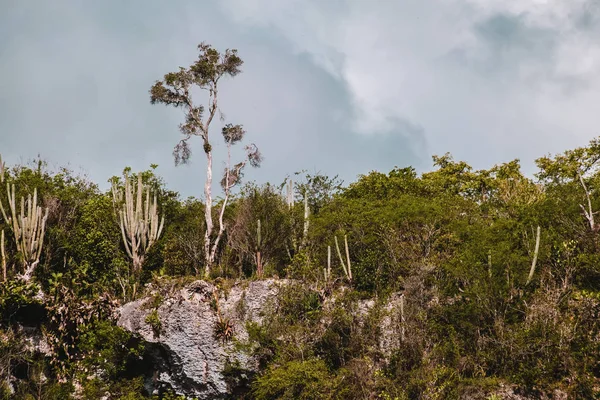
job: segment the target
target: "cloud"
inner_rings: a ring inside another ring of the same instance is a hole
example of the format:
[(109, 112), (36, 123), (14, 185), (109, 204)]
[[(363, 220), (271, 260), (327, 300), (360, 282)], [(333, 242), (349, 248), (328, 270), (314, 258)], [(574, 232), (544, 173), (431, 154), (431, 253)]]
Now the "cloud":
[[(449, 152), (481, 169), (519, 157), (531, 172), (534, 157), (582, 145), (597, 134), (596, 105), (600, 99), (599, 7), (594, 2), (581, 0), (473, 0), (397, 1), (233, 0), (202, 2), (183, 0), (174, 4), (151, 0), (89, 2), (60, 0), (33, 4), (11, 0), (0, 0), (0, 33), (5, 40), (0, 41), (0, 150), (11, 163), (40, 154), (56, 163), (83, 166), (94, 180), (106, 186), (106, 180), (128, 165), (139, 171), (156, 162), (168, 185), (184, 195), (202, 195), (204, 159), (197, 142), (191, 165), (174, 168), (171, 152), (179, 137), (180, 111), (149, 104), (148, 88), (165, 73), (194, 62), (196, 45), (204, 40), (220, 49), (237, 48), (245, 62), (242, 75), (223, 83), (221, 103), (228, 122), (241, 123), (266, 157), (262, 169), (248, 171), (246, 179), (280, 182), (286, 174), (303, 169), (341, 175), (346, 181), (374, 169), (385, 171), (395, 166), (413, 165), (422, 170), (430, 167), (430, 155)], [(223, 157), (218, 156), (215, 169), (222, 168)]]
[[(155, 162), (170, 187), (185, 195), (202, 196), (205, 160), (198, 141), (191, 143), (194, 154), (190, 165), (174, 168), (171, 152), (180, 137), (177, 127), (183, 117), (180, 111), (149, 104), (148, 88), (166, 73), (194, 62), (197, 43), (205, 41), (219, 49), (238, 48), (245, 63), (242, 75), (222, 83), (220, 103), (229, 122), (245, 124), (249, 140), (257, 143), (266, 158), (261, 170), (247, 170), (246, 179), (280, 182), (286, 175), (302, 169), (340, 175), (347, 181), (372, 169), (388, 169), (399, 163), (419, 163), (422, 146), (418, 127), (402, 122), (398, 126), (399, 135), (386, 134), (375, 140), (366, 140), (353, 132), (347, 121), (352, 118), (351, 98), (339, 80), (311, 62), (306, 53), (298, 54), (289, 48), (291, 42), (268, 27), (258, 29), (235, 23), (214, 4), (182, 1), (173, 6), (160, 1), (103, 2), (61, 1), (33, 5), (5, 0), (0, 8), (6, 10), (0, 18), (0, 26), (7, 40), (0, 42), (0, 149), (9, 163), (21, 162), (40, 154), (54, 165), (70, 164), (76, 169), (82, 168), (105, 189), (108, 177), (120, 173), (125, 165), (140, 171)], [(222, 151), (216, 156), (215, 173), (221, 170), (224, 160)], [(218, 151), (222, 150), (217, 122), (213, 130)], [(320, 18), (319, 10), (313, 9), (313, 17)], [(328, 48), (328, 59), (335, 54)]]
[(579, 0), (440, 0), (432, 2), (408, 1), (380, 1), (375, 4), (359, 1), (344, 2), (345, 7), (320, 8), (323, 2), (307, 1), (300, 8), (294, 1), (281, 1), (275, 6), (265, 0), (226, 0), (222, 4), (237, 23), (255, 26), (274, 27), (292, 42), (296, 51), (309, 53), (316, 64), (346, 85), (353, 106), (352, 119), (354, 129), (364, 135), (392, 130), (395, 121), (406, 121), (422, 127), (430, 153), (450, 152), (480, 167), (520, 157), (531, 172), (534, 157), (583, 144), (596, 135), (597, 120), (594, 105), (598, 100), (600, 45), (597, 41), (599, 9), (595, 2)]

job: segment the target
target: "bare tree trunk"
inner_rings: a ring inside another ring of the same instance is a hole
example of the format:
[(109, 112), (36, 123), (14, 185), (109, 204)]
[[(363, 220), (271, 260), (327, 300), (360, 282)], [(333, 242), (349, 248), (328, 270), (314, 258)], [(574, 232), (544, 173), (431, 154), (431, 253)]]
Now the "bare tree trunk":
[(214, 262), (216, 255), (217, 249), (225, 229), (225, 226), (223, 220), (225, 211), (228, 201), (229, 196), (230, 195), (226, 194), (219, 216), (219, 231), (215, 240), (213, 244), (210, 256), (210, 261), (211, 267)]
[(589, 223), (591, 231), (595, 232), (597, 229), (595, 222), (594, 217), (595, 212), (593, 212), (591, 201), (590, 194), (581, 174), (578, 173), (579, 180), (585, 192), (587, 200), (588, 208), (587, 210), (582, 204), (580, 204), (585, 216)]
[(537, 228), (536, 239), (536, 241), (533, 260), (532, 263), (528, 277), (526, 283), (527, 286), (531, 281), (535, 272), (536, 265), (538, 257), (540, 242), (540, 231), (541, 229), (539, 225)]
[[(224, 188), (225, 196), (219, 215), (219, 231), (210, 251), (210, 253), (207, 264), (207, 268), (205, 271), (205, 277), (208, 277), (210, 271), (209, 270), (214, 262), (220, 241), (225, 229), (224, 218), (224, 214), (229, 198), (229, 194), (231, 155), (231, 144), (228, 144), (227, 148), (228, 150), (228, 154)], [(212, 153), (207, 153), (207, 157), (210, 156), (210, 172), (207, 171), (207, 177), (210, 177), (210, 181), (212, 185)], [(212, 214), (210, 220), (211, 232), (212, 230)], [(208, 244), (210, 247), (210, 236), (209, 238)], [(212, 207), (212, 198), (211, 200), (211, 209)], [(208, 218), (207, 220), (207, 229), (208, 227)], [(210, 193), (210, 186), (209, 191)]]
[(207, 161), (207, 168), (204, 195), (205, 193), (205, 214), (206, 228), (204, 245), (205, 253), (205, 279), (209, 276), (212, 267), (213, 257), (210, 244), (211, 244), (211, 236), (213, 228), (212, 211), (212, 196), (211, 192), (212, 180), (212, 151), (206, 151)]
[(204, 145), (204, 149), (207, 159), (207, 166), (205, 188), (205, 216), (206, 226), (205, 241), (204, 245), (205, 249), (205, 278), (208, 278), (214, 261), (214, 255), (211, 249), (211, 237), (213, 228), (212, 211), (212, 149), (209, 140), (209, 128), (217, 109), (217, 97), (218, 93), (217, 88), (217, 83), (215, 80), (210, 90), (212, 97), (209, 108), (209, 115), (205, 123), (201, 129), (203, 133)]

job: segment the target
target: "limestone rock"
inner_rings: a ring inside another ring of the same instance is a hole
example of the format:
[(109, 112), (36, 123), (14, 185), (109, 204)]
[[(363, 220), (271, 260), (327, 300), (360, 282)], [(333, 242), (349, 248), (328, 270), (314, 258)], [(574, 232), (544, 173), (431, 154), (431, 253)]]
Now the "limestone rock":
[[(234, 341), (225, 342), (214, 334), (219, 318), (214, 302), (215, 285), (204, 281), (196, 281), (163, 300), (156, 310), (160, 324), (159, 332), (147, 322), (147, 317), (153, 310), (151, 297), (138, 300), (124, 305), (120, 311), (119, 326), (142, 337), (146, 342), (150, 343), (152, 361), (155, 367), (154, 381), (149, 384), (151, 391), (162, 385), (171, 387), (176, 393), (200, 399), (212, 399), (225, 398), (237, 391), (236, 382), (226, 378), (224, 371), (227, 365), (234, 365), (240, 371), (255, 372), (259, 366), (248, 354), (235, 348)], [(276, 298), (279, 288), (286, 281), (280, 280), (262, 280), (237, 284), (227, 291), (217, 290), (219, 307), (222, 319), (231, 321), (236, 341), (245, 341), (248, 337), (245, 326), (248, 321), (260, 322), (262, 318), (261, 312), (267, 303)]]

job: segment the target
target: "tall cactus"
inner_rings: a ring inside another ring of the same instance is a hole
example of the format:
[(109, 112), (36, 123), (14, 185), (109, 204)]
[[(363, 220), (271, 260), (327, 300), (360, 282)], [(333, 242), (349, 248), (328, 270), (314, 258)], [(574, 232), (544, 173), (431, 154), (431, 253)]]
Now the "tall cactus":
[(331, 276), (331, 246), (328, 246), (327, 251), (327, 267), (325, 268), (323, 268), (325, 283), (327, 284), (330, 280)]
[(258, 277), (261, 277), (263, 273), (263, 268), (261, 256), (262, 239), (261, 230), (261, 221), (259, 218), (257, 221), (257, 240), (256, 255), (257, 269), (257, 273)]
[(288, 206), (289, 209), (292, 209), (294, 206), (294, 200), (293, 191), (294, 187), (293, 180), (290, 179), (286, 184), (286, 202)]
[[(26, 201), (24, 197), (21, 198), (20, 214), (18, 211), (15, 193), (15, 185), (6, 184), (7, 194), (10, 213), (7, 213), (1, 201), (0, 202), (0, 208), (3, 217), (10, 227), (13, 232), (15, 242), (17, 250), (22, 257), (23, 267), (23, 273), (20, 277), (25, 281), (29, 281), (40, 259), (42, 249), (46, 223), (48, 216), (48, 209), (43, 210), (38, 206), (37, 189), (34, 189), (33, 197), (29, 194)], [(3, 272), (5, 275), (5, 253), (3, 250)], [(2, 169), (1, 173), (3, 182), (4, 167), (1, 161)]]
[[(285, 183), (286, 189), (286, 203), (290, 212), (289, 214), (290, 222), (292, 225), (293, 233), (291, 236), (291, 245), (295, 254), (298, 250), (297, 239), (295, 234), (294, 221), (294, 216), (292, 211), (294, 207), (294, 183), (292, 179), (291, 179)], [(290, 261), (294, 259), (287, 243), (286, 245), (286, 250)]]
[(305, 190), (304, 195), (303, 202), (304, 200), (304, 218), (303, 233), (302, 244), (304, 247), (307, 243), (308, 239), (309, 221), (310, 223), (309, 216), (310, 211), (308, 204), (308, 195), (307, 190)]
[(334, 236), (337, 253), (344, 272), (349, 282), (352, 282), (352, 274), (351, 263), (348, 244), (347, 235), (344, 235), (344, 239), (346, 259), (346, 263), (345, 263), (341, 253), (338, 241), (337, 236)]
[[(154, 195), (152, 204), (150, 200), (150, 189), (144, 186), (142, 182), (142, 176), (138, 173), (137, 186), (129, 179), (128, 173), (125, 173), (124, 178), (125, 183), (124, 192), (124, 200), (121, 211), (119, 209), (119, 223), (122, 235), (122, 239), (128, 256), (132, 259), (134, 273), (141, 271), (144, 260), (148, 251), (161, 235), (164, 224), (164, 215), (161, 219), (159, 224), (159, 219), (156, 194)], [(123, 200), (123, 193), (117, 189), (116, 185), (113, 181), (112, 192), (115, 203), (121, 203)]]

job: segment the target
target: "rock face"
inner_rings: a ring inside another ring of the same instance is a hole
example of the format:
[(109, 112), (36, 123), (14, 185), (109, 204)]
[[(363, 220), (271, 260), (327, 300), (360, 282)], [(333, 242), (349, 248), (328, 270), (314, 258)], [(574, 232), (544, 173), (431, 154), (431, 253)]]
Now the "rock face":
[[(147, 354), (145, 359), (148, 363), (146, 386), (150, 393), (167, 387), (188, 398), (207, 399), (237, 399), (246, 388), (252, 374), (259, 370), (258, 361), (235, 343), (247, 343), (248, 335), (246, 328), (248, 322), (262, 323), (263, 313), (272, 309), (270, 305), (276, 305), (282, 287), (290, 285), (291, 281), (270, 279), (251, 282), (242, 282), (226, 290), (216, 288), (213, 284), (202, 281), (196, 281), (182, 289), (172, 290), (161, 298), (150, 296), (127, 304), (122, 307), (118, 325), (129, 331), (138, 335), (147, 342)], [(394, 293), (382, 304), (377, 305), (375, 300), (359, 300), (353, 309), (360, 321), (374, 310), (380, 313), (379, 350), (385, 359), (403, 344), (405, 333), (405, 293)], [(530, 399), (519, 394), (515, 387), (503, 386), (494, 393), (498, 398), (524, 400)], [(235, 340), (224, 341), (217, 334), (220, 321), (230, 321)], [(475, 388), (473, 393), (465, 393), (463, 398), (468, 399), (490, 398), (488, 394)], [(323, 304), (324, 309), (333, 307), (334, 295), (327, 298)], [(44, 350), (33, 337), (29, 344), (40, 351)], [(552, 395), (553, 400), (566, 398), (565, 394), (557, 391)], [(406, 331), (406, 340), (411, 339), (409, 326)], [(329, 322), (325, 319), (320, 322), (326, 326)]]
[[(173, 389), (176, 393), (200, 399), (213, 399), (226, 398), (236, 393), (240, 378), (244, 379), (244, 371), (252, 372), (257, 370), (258, 366), (255, 360), (242, 351), (235, 349), (234, 341), (225, 341), (215, 333), (220, 321), (230, 321), (236, 340), (243, 341), (248, 338), (246, 323), (250, 321), (261, 323), (261, 312), (267, 303), (275, 299), (279, 289), (286, 282), (281, 280), (262, 280), (237, 284), (227, 291), (217, 290), (215, 286), (204, 281), (196, 281), (166, 298), (158, 304), (153, 304), (153, 298), (149, 297), (129, 303), (123, 306), (118, 324), (125, 329), (139, 335), (147, 342), (151, 344), (152, 363), (155, 367), (154, 378), (148, 384), (150, 391), (166, 385)], [(237, 379), (228, 379), (225, 370), (235, 365)], [(215, 299), (215, 292), (218, 298), (218, 312)]]

